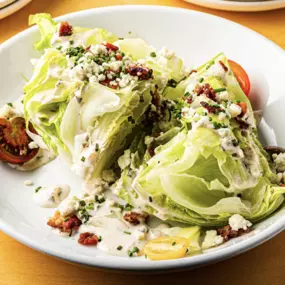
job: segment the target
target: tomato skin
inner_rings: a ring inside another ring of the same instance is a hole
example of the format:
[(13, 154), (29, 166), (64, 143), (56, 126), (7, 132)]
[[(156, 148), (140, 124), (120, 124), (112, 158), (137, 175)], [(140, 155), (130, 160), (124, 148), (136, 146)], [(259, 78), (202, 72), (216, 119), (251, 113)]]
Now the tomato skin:
[(247, 111), (247, 106), (245, 102), (240, 102), (236, 104), (239, 106), (240, 106), (242, 111), (240, 115), (241, 116), (245, 115)]
[(105, 45), (107, 49), (109, 49), (113, 51), (117, 51), (119, 48), (116, 46), (108, 42), (102, 45)]
[[(15, 164), (22, 164), (29, 161), (36, 156), (39, 150), (38, 148), (34, 149), (29, 149), (28, 145), (32, 140), (30, 139), (25, 130), (25, 120), (20, 117), (16, 117), (9, 120), (4, 118), (0, 118), (0, 160), (8, 163)], [(36, 133), (31, 124), (30, 124), (29, 128), (31, 132)]]
[(248, 96), (250, 91), (250, 82), (248, 74), (246, 72), (241, 65), (240, 65), (234, 61), (230, 60), (228, 60), (230, 66), (236, 78), (245, 94)]

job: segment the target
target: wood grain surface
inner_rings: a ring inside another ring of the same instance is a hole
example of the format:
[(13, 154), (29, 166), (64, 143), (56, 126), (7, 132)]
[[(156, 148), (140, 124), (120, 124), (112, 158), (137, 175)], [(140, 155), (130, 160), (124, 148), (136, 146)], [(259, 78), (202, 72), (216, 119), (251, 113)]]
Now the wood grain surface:
[[(165, 274), (161, 275), (129, 275), (110, 272), (105, 272), (73, 265), (35, 251), (23, 245), (0, 232), (0, 285), (32, 285), (36, 284), (67, 285), (95, 284), (102, 285), (134, 285), (163, 284), (196, 285), (200, 284), (223, 285), (285, 285), (285, 232), (253, 250), (224, 262), (187, 272)], [(148, 0), (144, 1), (136, 0), (132, 1), (124, 0), (33, 0), (30, 4), (16, 13), (0, 21), (0, 43), (28, 27), (26, 22), (30, 13), (45, 12), (51, 13), (54, 17), (75, 11), (102, 6), (136, 4), (151, 4), (181, 7), (206, 12), (232, 20), (248, 27), (260, 33), (285, 49), (285, 9), (276, 11), (253, 13), (247, 13), (225, 12), (198, 7), (179, 0)]]

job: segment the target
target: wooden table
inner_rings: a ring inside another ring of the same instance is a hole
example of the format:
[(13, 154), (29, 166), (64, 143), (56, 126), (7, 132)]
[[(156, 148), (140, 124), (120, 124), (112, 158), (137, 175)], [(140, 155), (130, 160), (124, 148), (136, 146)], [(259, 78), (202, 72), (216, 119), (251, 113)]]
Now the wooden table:
[[(215, 285), (233, 285), (237, 284), (248, 285), (277, 285), (285, 284), (285, 231), (265, 244), (249, 252), (230, 260), (193, 271), (152, 276), (122, 275), (114, 273), (104, 272), (72, 265), (35, 251), (21, 244), (0, 232), (0, 285), (9, 285), (58, 284), (62, 285), (101, 284), (107, 285), (112, 284), (118, 285), (123, 284), (136, 285), (159, 284), (177, 284), (181, 285), (188, 284), (196, 285), (209, 283)], [(275, 42), (285, 49), (285, 9), (277, 11), (254, 13), (234, 13), (205, 9), (177, 0), (148, 0), (142, 1), (138, 0), (132, 1), (126, 0), (34, 0), (28, 6), (9, 17), (0, 21), (0, 43), (28, 27), (27, 23), (28, 15), (33, 13), (46, 12), (56, 16), (80, 10), (102, 6), (129, 4), (152, 4), (182, 7), (214, 14), (240, 23), (262, 34)]]

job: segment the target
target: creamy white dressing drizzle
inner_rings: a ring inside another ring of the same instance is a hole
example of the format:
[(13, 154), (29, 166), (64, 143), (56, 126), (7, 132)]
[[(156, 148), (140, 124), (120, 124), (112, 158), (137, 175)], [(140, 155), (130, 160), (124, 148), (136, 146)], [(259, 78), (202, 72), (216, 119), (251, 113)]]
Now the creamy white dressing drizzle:
[[(65, 217), (75, 214), (82, 219), (82, 209), (88, 206), (87, 212), (90, 217), (79, 229), (79, 233), (91, 232), (101, 238), (97, 248), (112, 255), (128, 256), (128, 251), (137, 246), (141, 250), (147, 241), (159, 236), (164, 235), (163, 230), (167, 225), (151, 228), (145, 223), (141, 221), (139, 225), (132, 225), (124, 220), (123, 214), (126, 212), (116, 205), (126, 203), (110, 192), (110, 183), (114, 183), (111, 173), (103, 173), (101, 178), (92, 179), (84, 181), (82, 197), (70, 197), (65, 199), (69, 193), (69, 185), (60, 185), (53, 187), (44, 187), (34, 194), (34, 200), (39, 206), (52, 208), (58, 207), (59, 212)], [(97, 144), (101, 147), (101, 141), (94, 141), (89, 144), (90, 130), (83, 130), (79, 125), (74, 141), (73, 169), (77, 175), (86, 178), (96, 163), (98, 153), (93, 151)], [(69, 81), (83, 81), (87, 76), (90, 82), (97, 82), (102, 79), (102, 67), (93, 62), (88, 62), (84, 56), (76, 67), (73, 62), (67, 55), (68, 68), (63, 69), (55, 65), (50, 67), (47, 76)], [(195, 118), (192, 122), (192, 131), (200, 127), (204, 127), (214, 129), (214, 125), (209, 119), (208, 114), (196, 114), (196, 108), (200, 107), (200, 100), (212, 103), (210, 99), (205, 96), (195, 97), (192, 108), (182, 110), (184, 117), (190, 119)], [(91, 36), (96, 34), (96, 29), (61, 38), (56, 31), (51, 42), (56, 47), (61, 46), (63, 51), (72, 46), (77, 46), (81, 45), (86, 48), (87, 39)], [(136, 188), (137, 198), (132, 197), (132, 203), (135, 207), (132, 211), (139, 213), (148, 205), (157, 211), (157, 216), (163, 220), (169, 218), (168, 210), (151, 203), (147, 194), (143, 196)], [(244, 154), (239, 146), (234, 146), (232, 142), (235, 138), (231, 132), (220, 129), (215, 131), (221, 138), (221, 146), (224, 150), (243, 158)], [(215, 63), (209, 68), (203, 77), (207, 78), (218, 75), (227, 86), (229, 79), (220, 63)], [(236, 104), (232, 106), (223, 107), (225, 112), (218, 117), (220, 121), (226, 120), (226, 116), (235, 117), (241, 112)], [(158, 52), (158, 62), (162, 65), (167, 65), (167, 59), (172, 58), (175, 54), (165, 48)], [(136, 79), (132, 78), (128, 75), (122, 75), (121, 81), (117, 84), (122, 88), (134, 84)], [(119, 164), (122, 170), (131, 164), (131, 154), (126, 151), (125, 156)], [(45, 149), (43, 142), (33, 134), (29, 133), (35, 144), (41, 148), (40, 152), (44, 153)], [(94, 45), (89, 49), (96, 54), (104, 53), (106, 48), (101, 45)], [(113, 62), (104, 64), (115, 71), (123, 64), (114, 59)], [(229, 94), (225, 91), (216, 96), (222, 101), (229, 100)], [(76, 99), (83, 99), (83, 87), (81, 86), (75, 92)], [(188, 87), (194, 89), (198, 79), (194, 77)], [(54, 92), (49, 94), (45, 94), (45, 103), (54, 96)], [(215, 245), (221, 243), (221, 238), (213, 235)], [(58, 81), (55, 92), (60, 91), (62, 81)], [(249, 112), (244, 117), (253, 126)], [(55, 228), (56, 233), (62, 236), (68, 235)], [(104, 198), (105, 202), (97, 202), (98, 196)], [(252, 166), (252, 173), (259, 172)], [(111, 189), (116, 195), (117, 188)], [(251, 159), (258, 159), (249, 155)], [(82, 102), (78, 100), (79, 105)]]
[(23, 117), (24, 110), (23, 109), (23, 100), (24, 96), (21, 96), (18, 100), (11, 102), (13, 103), (8, 103), (4, 105), (0, 108), (0, 118), (4, 118), (9, 119), (16, 117)]
[(70, 189), (68, 185), (64, 184), (59, 184), (61, 185), (49, 186), (44, 186), (40, 188), (34, 193), (33, 198), (34, 202), (41, 207), (46, 208), (55, 208), (69, 195)]
[(89, 232), (93, 233), (101, 237), (101, 241), (97, 244), (97, 248), (107, 253), (114, 255), (120, 255), (127, 256), (129, 250), (132, 250), (135, 246), (141, 249), (144, 245), (147, 239), (147, 227), (143, 225), (131, 226), (119, 219), (115, 217), (101, 217), (96, 216), (91, 218), (89, 224), (81, 226), (79, 231), (80, 233)]
[[(82, 233), (88, 232), (93, 233), (100, 237), (100, 241), (97, 245), (97, 248), (103, 251), (112, 255), (126, 256), (129, 255), (129, 251), (131, 251), (136, 247), (140, 250), (142, 250), (146, 242), (160, 236), (165, 235), (162, 231), (165, 227), (150, 228), (147, 223), (141, 222), (137, 225), (132, 225), (125, 221), (121, 212), (117, 211), (115, 215), (112, 209), (108, 205), (107, 200), (105, 205), (91, 218), (87, 224), (80, 227), (79, 232)], [(133, 209), (132, 211), (138, 213), (138, 210)]]
[(56, 158), (56, 154), (52, 151), (43, 149), (39, 149), (39, 151), (35, 157), (22, 165), (10, 164), (8, 164), (9, 166), (16, 169), (20, 171), (30, 171), (35, 169), (48, 163)]

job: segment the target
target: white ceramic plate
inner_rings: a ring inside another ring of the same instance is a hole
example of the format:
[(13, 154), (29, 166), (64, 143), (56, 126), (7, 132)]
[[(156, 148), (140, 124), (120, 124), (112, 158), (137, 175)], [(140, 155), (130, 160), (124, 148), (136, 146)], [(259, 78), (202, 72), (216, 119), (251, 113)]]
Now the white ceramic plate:
[(249, 12), (262, 11), (274, 10), (276, 9), (285, 8), (285, 0), (266, 0), (262, 1), (252, 0), (245, 1), (239, 0), (241, 1), (223, 0), (184, 0), (187, 2), (195, 4), (201, 6), (215, 9), (231, 11), (245, 11)]
[[(158, 48), (165, 45), (184, 58), (187, 64), (197, 66), (222, 51), (230, 58), (236, 60), (248, 70), (252, 84), (251, 96), (254, 100), (255, 108), (260, 109), (267, 105), (261, 125), (261, 130), (264, 142), (285, 147), (285, 139), (283, 126), (285, 119), (285, 97), (284, 78), (285, 54), (282, 49), (260, 35), (246, 28), (232, 22), (206, 14), (187, 10), (163, 7), (149, 6), (118, 6), (82, 11), (64, 16), (58, 19), (68, 21), (72, 24), (89, 27), (102, 27), (111, 31), (120, 36), (124, 36), (130, 31), (145, 39)], [(52, 210), (39, 208), (32, 203), (32, 194), (36, 186), (53, 183), (67, 183), (72, 186), (73, 193), (80, 188), (80, 181), (71, 172), (65, 164), (56, 159), (55, 161), (31, 173), (23, 173), (15, 171), (4, 165), (0, 165), (1, 188), (0, 193), (0, 229), (17, 240), (35, 249), (66, 260), (93, 266), (123, 270), (162, 270), (192, 268), (231, 257), (254, 247), (272, 237), (285, 228), (285, 211), (280, 212), (258, 225), (252, 233), (241, 238), (235, 239), (219, 248), (213, 249), (204, 254), (183, 259), (155, 262), (148, 261), (143, 258), (127, 258), (108, 256), (92, 248), (81, 247), (75, 240), (62, 238), (53, 234), (46, 224), (46, 218), (52, 214)], [(17, 35), (1, 45), (0, 52), (0, 103), (4, 104), (12, 101), (21, 95), (24, 82), (21, 75), (30, 76), (32, 72), (29, 58), (39, 56), (33, 49), (33, 43), (39, 36), (38, 30), (34, 27)], [(35, 182), (35, 187), (26, 187), (22, 184), (27, 178)], [(152, 19), (156, 19), (155, 26)]]
[(32, 1), (33, 0), (0, 0), (0, 19), (4, 18), (14, 13), (22, 8)]

